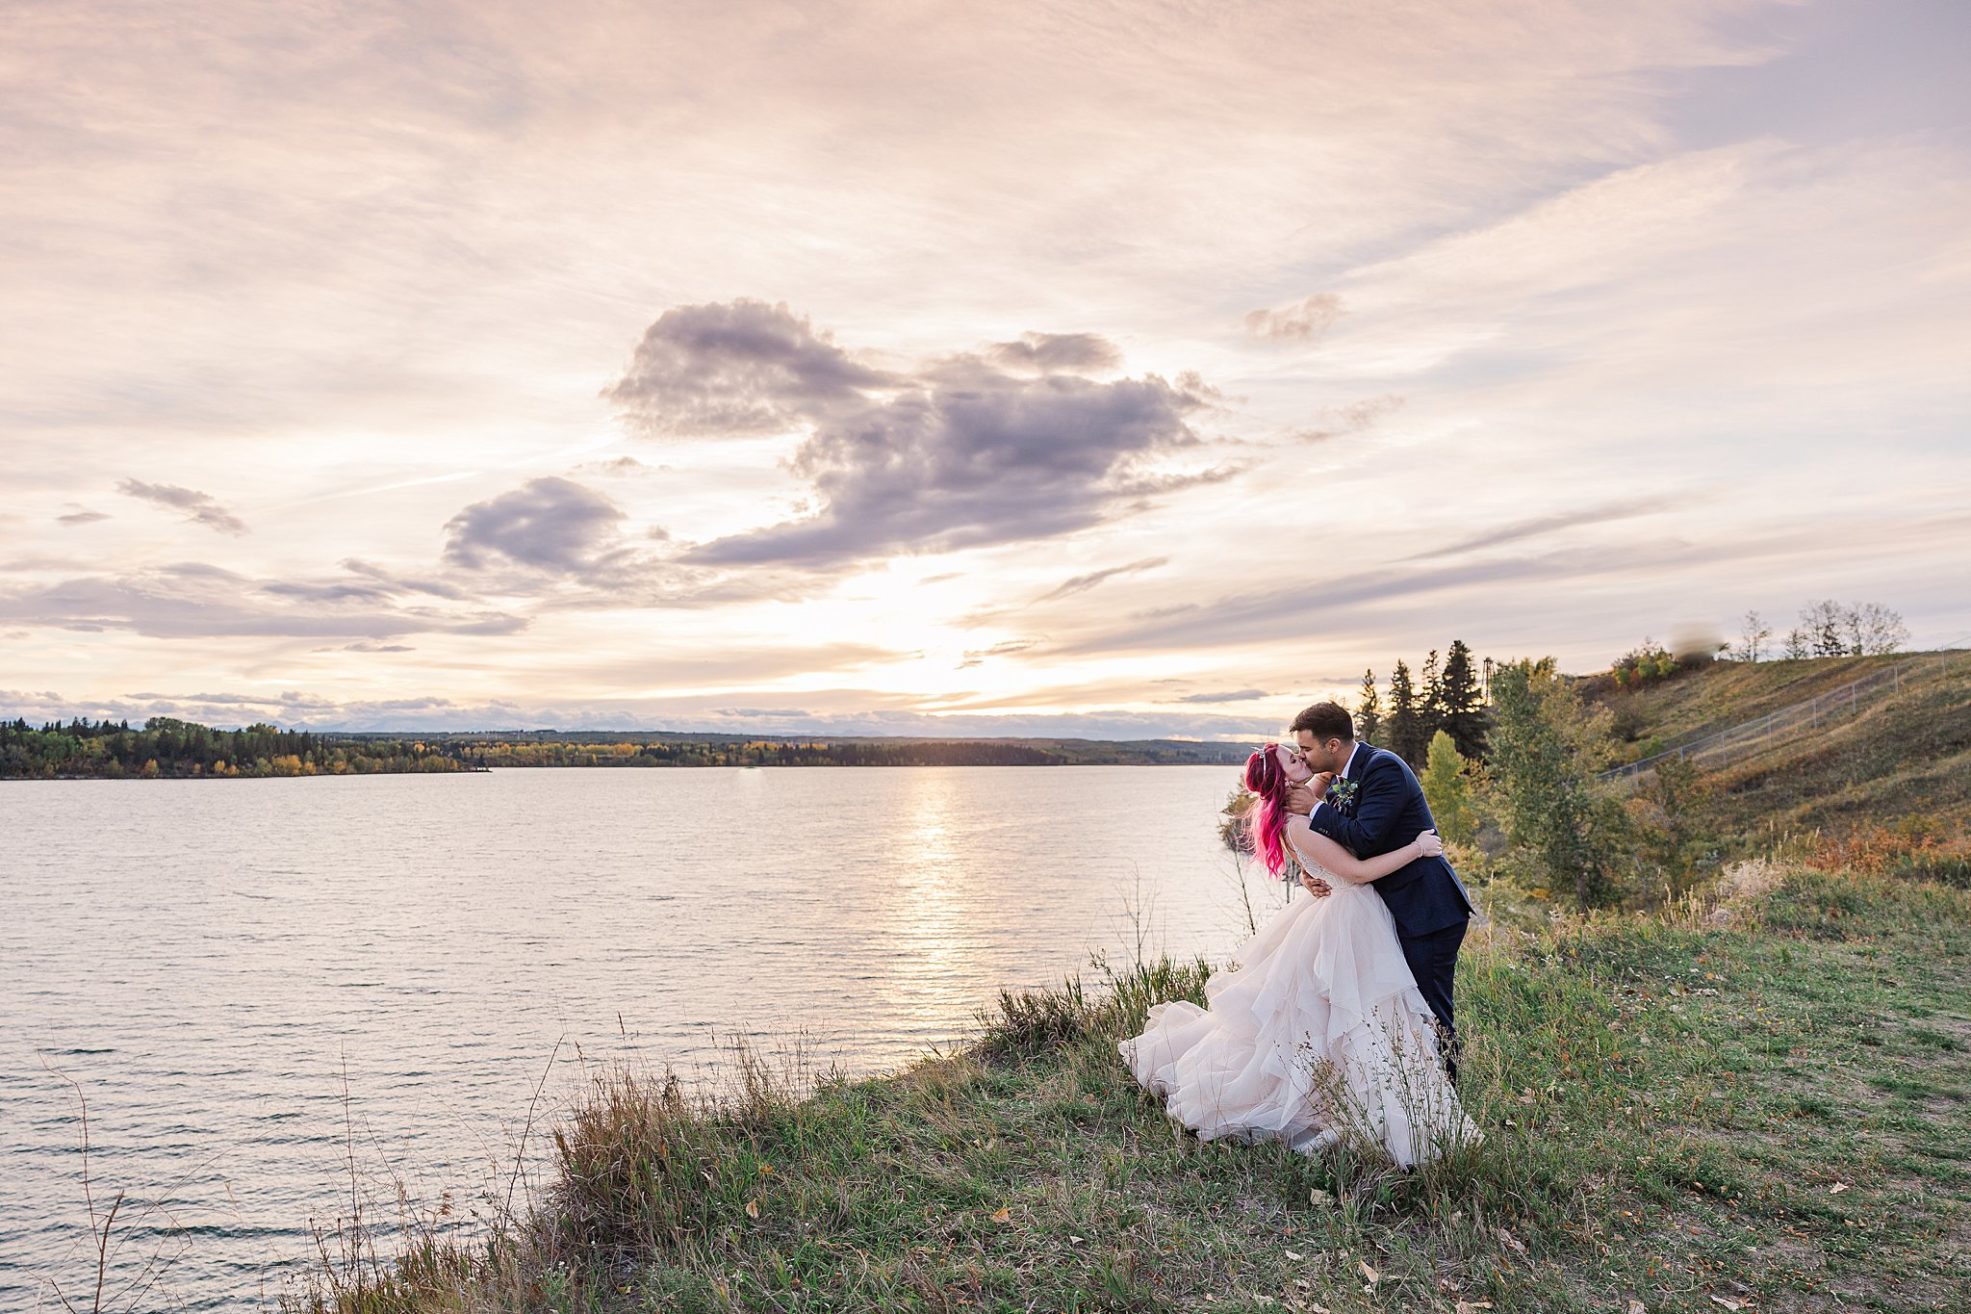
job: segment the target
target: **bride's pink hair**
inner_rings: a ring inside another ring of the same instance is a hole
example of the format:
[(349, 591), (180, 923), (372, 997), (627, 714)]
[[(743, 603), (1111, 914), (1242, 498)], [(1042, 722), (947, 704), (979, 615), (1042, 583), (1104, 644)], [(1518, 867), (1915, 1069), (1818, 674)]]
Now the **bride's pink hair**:
[(1247, 814), (1247, 826), (1254, 843), (1254, 847), (1271, 879), (1282, 879), (1287, 862), (1283, 833), (1288, 814), (1287, 806), (1290, 783), (1277, 753), (1278, 743), (1269, 742), (1248, 757), (1243, 778), (1245, 787), (1256, 796), (1256, 802)]

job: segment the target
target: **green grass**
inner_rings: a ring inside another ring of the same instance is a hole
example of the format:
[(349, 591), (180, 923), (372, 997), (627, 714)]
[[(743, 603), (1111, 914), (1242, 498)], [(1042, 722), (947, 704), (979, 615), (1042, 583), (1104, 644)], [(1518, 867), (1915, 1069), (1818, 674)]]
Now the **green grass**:
[(1799, 871), (1661, 916), (1625, 915), (1473, 935), (1459, 977), (1465, 1096), (1486, 1140), (1412, 1175), (1348, 1150), (1310, 1159), (1277, 1146), (1197, 1142), (1136, 1086), (1113, 1048), (1157, 998), (1201, 998), (1208, 965), (1162, 962), (1083, 987), (1004, 996), (971, 1046), (874, 1080), (825, 1077), (805, 1100), (754, 1059), (742, 1063), (736, 1088), (704, 1105), (649, 1075), (613, 1069), (559, 1131), (560, 1179), (488, 1241), (466, 1248), (429, 1237), (408, 1265), (328, 1266), (301, 1307), (354, 1310), (1458, 1310), (1670, 1310), (1965, 1309), (1971, 1302), (1971, 892), (1928, 883)]

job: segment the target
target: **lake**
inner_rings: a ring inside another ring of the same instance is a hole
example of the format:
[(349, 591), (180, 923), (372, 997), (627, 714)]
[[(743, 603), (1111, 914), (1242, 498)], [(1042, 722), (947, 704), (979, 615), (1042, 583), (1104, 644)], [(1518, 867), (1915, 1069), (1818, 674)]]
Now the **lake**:
[(1248, 933), (1241, 879), (1261, 920), (1283, 902), (1284, 888), (1236, 865), (1215, 828), (1238, 769), (1221, 767), (507, 770), (484, 774), (207, 781), (0, 782), (0, 1309), (54, 1307), (47, 1276), (87, 1299), (90, 1272), (76, 1083), (88, 1104), (91, 1174), (98, 1208), (126, 1190), (114, 1270), (127, 1281), (154, 1255), (178, 1257), (143, 1309), (271, 1307), (314, 1234), (348, 1210), (352, 1159), (361, 1190), (386, 1190), (394, 1172), (427, 1207), (452, 1190), (462, 1207), (501, 1181), (537, 1086), (546, 1081), (538, 1125), (582, 1085), (582, 1064), (622, 1057), (703, 1075), (736, 1035), (783, 1053), (803, 1034), (814, 1063), (874, 1074), (964, 1035), (1002, 987), (1054, 984), (1098, 953), (1133, 960), (1137, 908), (1154, 951), (1222, 957)]

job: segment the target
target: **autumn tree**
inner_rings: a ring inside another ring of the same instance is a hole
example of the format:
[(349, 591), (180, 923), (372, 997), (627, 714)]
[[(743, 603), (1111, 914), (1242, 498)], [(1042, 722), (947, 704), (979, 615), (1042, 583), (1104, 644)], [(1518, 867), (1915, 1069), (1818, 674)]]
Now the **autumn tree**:
[(1440, 837), (1448, 844), (1471, 844), (1476, 837), (1477, 819), (1472, 806), (1470, 784), (1467, 774), (1471, 764), (1460, 754), (1450, 734), (1442, 729), (1433, 734), (1428, 747), (1426, 766), (1419, 779)]
[(1547, 888), (1572, 890), (1576, 905), (1584, 909), (1610, 900), (1614, 892), (1610, 871), (1625, 814), (1615, 800), (1601, 790), (1595, 777), (1611, 756), (1610, 712), (1605, 708), (1590, 712), (1573, 686), (1556, 672), (1552, 658), (1502, 664), (1495, 671), (1491, 685), (1494, 715), (1488, 773), (1501, 808), (1503, 827), (1528, 878)]

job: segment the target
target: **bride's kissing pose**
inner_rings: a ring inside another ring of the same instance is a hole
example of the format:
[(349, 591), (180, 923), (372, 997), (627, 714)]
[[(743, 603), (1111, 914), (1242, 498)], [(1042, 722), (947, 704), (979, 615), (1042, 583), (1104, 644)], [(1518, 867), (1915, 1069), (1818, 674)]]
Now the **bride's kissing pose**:
[(1284, 876), (1291, 847), (1311, 883), (1319, 872), (1334, 889), (1330, 897), (1294, 900), (1233, 951), (1234, 967), (1212, 974), (1205, 984), (1208, 1010), (1182, 999), (1153, 1005), (1141, 1033), (1118, 1045), (1139, 1084), (1167, 1100), (1165, 1112), (1204, 1139), (1284, 1140), (1296, 1150), (1316, 1152), (1352, 1129), (1379, 1142), (1405, 1168), (1432, 1157), (1457, 1137), (1477, 1136), (1440, 1061), (1435, 1022), (1401, 950), (1391, 912), (1368, 884), (1419, 859), (1442, 853), (1437, 834), (1427, 831), (1393, 852), (1362, 861), (1287, 809), (1289, 791), (1314, 774), (1293, 748), (1270, 742), (1248, 758), (1244, 784), (1257, 798), (1248, 816), (1256, 853), (1271, 877)]

